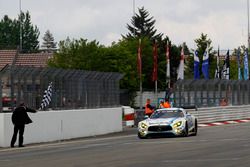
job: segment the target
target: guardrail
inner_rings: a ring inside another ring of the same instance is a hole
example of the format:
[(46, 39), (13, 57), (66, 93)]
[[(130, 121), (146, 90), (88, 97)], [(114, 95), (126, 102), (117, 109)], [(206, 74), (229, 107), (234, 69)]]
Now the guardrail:
[[(239, 106), (230, 106), (212, 107), (206, 108), (190, 109), (186, 109), (189, 113), (197, 117), (199, 123), (208, 123), (224, 121), (236, 120), (241, 119), (245, 119), (250, 118), (250, 105), (243, 105)], [(138, 122), (144, 119), (144, 109), (142, 110), (139, 109), (135, 110), (135, 126), (137, 126)]]
[(234, 120), (250, 118), (250, 105), (245, 105), (241, 106), (228, 106), (218, 107), (202, 108), (198, 108), (198, 110), (197, 111), (193, 110), (186, 110), (191, 114), (192, 114), (198, 118), (199, 123), (209, 123), (223, 121)]

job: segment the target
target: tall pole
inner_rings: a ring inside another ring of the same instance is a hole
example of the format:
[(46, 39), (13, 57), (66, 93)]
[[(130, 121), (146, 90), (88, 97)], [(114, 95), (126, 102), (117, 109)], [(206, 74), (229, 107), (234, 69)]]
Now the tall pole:
[[(139, 97), (140, 95), (139, 101), (139, 105), (140, 109), (144, 108), (142, 106), (143, 101), (142, 103), (143, 99), (142, 92), (142, 78), (140, 73), (140, 86), (139, 84), (140, 88), (140, 93)], [(133, 0), (133, 16), (135, 19), (135, 0)], [(134, 33), (133, 31), (134, 35), (134, 38), (136, 38), (135, 28), (135, 24), (134, 25)], [(139, 39), (139, 45), (141, 45), (141, 39)], [(133, 21), (135, 22), (135, 20)]]
[(249, 32), (250, 34), (249, 29), (249, 0), (247, 0), (247, 20), (248, 26), (247, 24), (248, 27), (248, 31), (247, 36), (248, 40), (247, 38), (248, 44), (248, 48), (250, 48), (250, 45)]
[[(133, 17), (135, 18), (135, 0), (133, 0)], [(134, 26), (134, 33), (133, 31), (134, 35), (134, 39), (136, 37), (135, 34), (135, 24)], [(135, 23), (135, 19), (134, 20), (134, 25)]]
[(158, 104), (158, 90), (157, 86), (158, 74), (158, 60), (157, 45), (156, 40), (154, 41), (153, 52), (153, 58), (154, 62), (153, 73), (153, 79), (155, 82), (155, 94), (156, 104)]
[(168, 42), (167, 40), (166, 49), (166, 91), (168, 87)]
[(166, 89), (167, 91), (170, 87), (170, 54), (169, 45), (169, 41), (167, 41), (166, 50)]
[(20, 12), (19, 10), (20, 14), (19, 19), (20, 24), (19, 22), (20, 26), (20, 35), (19, 40), (20, 38), (20, 43), (19, 46), (20, 44), (19, 49), (20, 53), (22, 50), (22, 21), (21, 17), (22, 13), (21, 4), (21, 0), (19, 0), (19, 8)]

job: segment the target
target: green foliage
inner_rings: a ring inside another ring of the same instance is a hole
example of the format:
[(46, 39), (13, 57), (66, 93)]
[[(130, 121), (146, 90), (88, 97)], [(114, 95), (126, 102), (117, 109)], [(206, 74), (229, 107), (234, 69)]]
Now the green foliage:
[(53, 58), (49, 60), (48, 65), (54, 67), (69, 69), (76, 69), (93, 70), (98, 70), (98, 68), (96, 69), (95, 61), (99, 61), (98, 58), (100, 52), (102, 47), (95, 41), (87, 42), (87, 40), (86, 39), (74, 40), (70, 40), (68, 37), (66, 40), (62, 41), (59, 42), (59, 49), (57, 53), (56, 52)]
[[(19, 25), (18, 25), (16, 20), (11, 20), (6, 14), (0, 22), (0, 49), (16, 49), (19, 44)], [(15, 34), (17, 35), (12, 35)]]
[[(244, 54), (247, 49), (248, 48), (244, 45), (242, 45), (240, 46), (239, 47), (234, 49), (232, 55), (232, 56), (236, 58), (235, 59), (234, 61), (230, 61), (231, 65), (230, 63), (230, 77), (231, 79), (235, 79), (238, 80), (238, 70), (237, 55), (239, 49), (240, 57), (239, 55), (240, 59), (240, 63), (241, 71), (242, 79), (244, 79)], [(247, 55), (249, 56), (249, 54)], [(249, 59), (249, 57), (247, 58)]]
[(39, 43), (38, 38), (40, 33), (37, 27), (32, 25), (30, 15), (28, 11), (25, 13), (22, 12), (18, 17), (20, 18), (18, 20), (14, 19), (15, 20), (11, 20), (6, 14), (4, 17), (0, 22), (0, 49), (16, 49), (20, 44), (20, 21), (21, 19), (22, 30), (21, 28), (22, 40), (22, 52), (34, 52), (38, 51), (39, 45)]
[[(237, 60), (231, 60), (230, 63), (230, 80), (238, 80), (238, 67)], [(243, 69), (242, 72), (242, 77), (244, 77), (243, 74)]]

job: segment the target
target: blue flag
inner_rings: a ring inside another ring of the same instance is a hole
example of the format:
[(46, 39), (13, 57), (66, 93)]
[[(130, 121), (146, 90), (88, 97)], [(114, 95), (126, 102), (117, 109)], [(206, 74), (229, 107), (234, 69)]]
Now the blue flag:
[(246, 48), (244, 55), (244, 80), (248, 80), (249, 78), (249, 73), (248, 60), (248, 51)]
[(240, 61), (240, 56), (241, 52), (240, 54), (240, 47), (237, 52), (237, 57), (238, 71), (238, 80), (242, 80), (241, 68)]
[(205, 79), (209, 79), (209, 59), (208, 46), (207, 47), (207, 48), (203, 56), (202, 71), (203, 74)]
[(198, 53), (195, 49), (194, 56), (194, 79), (199, 79), (200, 78), (199, 69), (199, 62), (200, 64)]

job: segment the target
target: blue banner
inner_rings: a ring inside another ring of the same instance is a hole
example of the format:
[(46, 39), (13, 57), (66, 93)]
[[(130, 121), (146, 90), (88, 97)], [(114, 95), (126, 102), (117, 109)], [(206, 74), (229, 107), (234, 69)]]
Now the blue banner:
[(209, 59), (208, 46), (203, 56), (202, 71), (203, 74), (205, 79), (209, 79)]
[(248, 51), (246, 48), (244, 55), (244, 80), (248, 80), (249, 78), (249, 73), (248, 60)]

